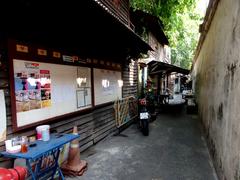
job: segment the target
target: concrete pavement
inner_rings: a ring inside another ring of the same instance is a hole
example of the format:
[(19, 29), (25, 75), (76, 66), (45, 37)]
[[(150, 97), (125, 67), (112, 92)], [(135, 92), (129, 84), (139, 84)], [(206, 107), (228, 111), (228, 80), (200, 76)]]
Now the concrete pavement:
[(88, 169), (83, 176), (72, 178), (65, 178), (68, 180), (75, 180), (79, 179), (84, 180), (217, 180), (204, 139), (201, 133), (196, 115), (187, 115), (184, 113), (177, 113), (172, 112), (168, 114), (160, 114), (155, 121), (150, 124), (150, 132), (149, 136), (143, 136), (135, 124), (131, 125), (128, 129), (124, 130), (120, 135), (108, 138), (100, 142), (95, 146), (82, 153), (80, 158), (88, 161)]

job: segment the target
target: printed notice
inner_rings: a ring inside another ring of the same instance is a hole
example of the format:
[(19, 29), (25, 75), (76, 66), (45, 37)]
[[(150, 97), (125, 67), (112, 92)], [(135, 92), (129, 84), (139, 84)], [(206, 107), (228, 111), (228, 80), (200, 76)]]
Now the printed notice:
[(33, 63), (25, 62), (23, 67), (18, 71), (14, 73), (15, 92), (16, 102), (16, 108), (17, 112), (23, 112), (32, 110), (37, 109), (39, 109), (51, 106), (51, 86), (50, 71), (48, 70), (40, 70), (40, 64), (36, 63)]

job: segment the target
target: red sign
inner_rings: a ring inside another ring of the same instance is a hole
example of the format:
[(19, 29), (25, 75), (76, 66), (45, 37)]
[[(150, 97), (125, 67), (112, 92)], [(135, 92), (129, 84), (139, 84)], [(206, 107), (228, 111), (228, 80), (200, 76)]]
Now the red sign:
[(50, 71), (48, 70), (40, 70), (40, 74), (50, 74)]

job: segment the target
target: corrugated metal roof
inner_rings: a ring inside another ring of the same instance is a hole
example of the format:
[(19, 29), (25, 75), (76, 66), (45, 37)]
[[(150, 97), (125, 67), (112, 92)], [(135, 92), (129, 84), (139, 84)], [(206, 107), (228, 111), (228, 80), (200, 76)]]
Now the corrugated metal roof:
[(150, 61), (152, 62), (148, 63), (149, 70), (149, 74), (151, 75), (163, 73), (168, 73), (175, 72), (187, 75), (188, 73), (189, 75), (190, 70), (184, 69), (180, 67), (165, 63), (156, 61)]

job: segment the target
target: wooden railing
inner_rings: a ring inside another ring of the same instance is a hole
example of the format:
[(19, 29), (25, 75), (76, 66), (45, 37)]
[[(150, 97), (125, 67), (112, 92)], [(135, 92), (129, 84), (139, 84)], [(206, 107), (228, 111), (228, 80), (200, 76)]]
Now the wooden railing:
[(125, 124), (132, 120), (138, 116), (138, 101), (135, 97), (131, 96), (121, 99), (117, 99), (114, 104), (115, 115), (115, 119), (117, 128), (119, 128)]
[(135, 28), (131, 25), (129, 15), (129, 0), (93, 0), (96, 2), (121, 22), (127, 26), (128, 27), (132, 29)]

